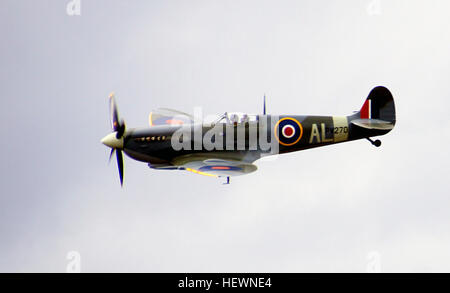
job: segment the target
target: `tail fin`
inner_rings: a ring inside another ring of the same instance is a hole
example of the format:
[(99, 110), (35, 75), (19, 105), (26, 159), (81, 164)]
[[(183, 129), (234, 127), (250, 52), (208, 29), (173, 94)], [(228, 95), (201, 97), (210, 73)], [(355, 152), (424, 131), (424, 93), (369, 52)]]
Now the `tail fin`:
[(389, 90), (386, 87), (378, 86), (371, 91), (364, 104), (360, 111), (360, 119), (377, 119), (387, 121), (395, 124), (396, 118), (395, 111), (395, 107), (393, 97)]
[(396, 120), (395, 107), (393, 97), (389, 90), (387, 88), (380, 86), (373, 88), (359, 112), (360, 119), (353, 120), (352, 123), (358, 126), (368, 129), (373, 129), (386, 130), (391, 129), (395, 126)]

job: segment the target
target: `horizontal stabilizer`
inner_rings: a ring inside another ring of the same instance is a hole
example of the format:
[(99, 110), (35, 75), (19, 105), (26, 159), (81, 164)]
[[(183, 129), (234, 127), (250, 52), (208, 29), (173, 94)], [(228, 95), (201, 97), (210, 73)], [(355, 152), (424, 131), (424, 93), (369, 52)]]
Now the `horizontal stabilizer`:
[(356, 119), (351, 121), (351, 123), (355, 125), (366, 129), (383, 130), (389, 130), (393, 129), (395, 124), (391, 122), (377, 119)]

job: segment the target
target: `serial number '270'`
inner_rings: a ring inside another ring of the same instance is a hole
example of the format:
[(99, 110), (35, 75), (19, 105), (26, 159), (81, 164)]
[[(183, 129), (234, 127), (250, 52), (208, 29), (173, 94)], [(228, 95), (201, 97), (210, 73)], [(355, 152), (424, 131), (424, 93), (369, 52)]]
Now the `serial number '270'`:
[(344, 133), (348, 133), (348, 127), (334, 127), (334, 133), (337, 134)]

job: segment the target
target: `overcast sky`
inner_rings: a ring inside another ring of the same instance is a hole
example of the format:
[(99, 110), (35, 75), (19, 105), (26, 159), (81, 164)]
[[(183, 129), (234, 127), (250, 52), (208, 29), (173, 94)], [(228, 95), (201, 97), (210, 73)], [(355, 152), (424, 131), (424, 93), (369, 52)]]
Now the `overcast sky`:
[[(366, 272), (376, 254), (382, 272), (450, 272), (450, 227), (449, 164), (450, 124), (448, 112), (450, 105), (450, 1), (381, 0), (323, 1), (158, 1), (81, 0), (81, 15), (69, 16), (66, 11), (67, 0), (1, 0), (0, 5), (1, 160), (0, 231), (0, 272), (66, 272), (68, 251), (79, 251), (83, 272)], [(207, 115), (233, 111), (257, 113), (262, 112), (262, 95), (266, 93), (268, 112), (274, 114), (349, 114), (359, 109), (370, 90), (376, 85), (384, 85), (393, 92), (397, 111), (397, 125), (391, 133), (381, 138), (383, 145), (378, 150), (364, 140), (284, 155), (272, 162), (257, 162), (259, 170), (249, 175), (233, 178), (228, 186), (216, 179), (189, 173), (150, 170), (147, 165), (125, 157), (125, 184), (121, 190), (115, 161), (108, 166), (109, 149), (99, 142), (110, 130), (107, 95), (115, 90), (120, 113), (129, 127), (146, 126), (149, 112), (156, 107), (168, 107), (190, 112), (199, 105)]]

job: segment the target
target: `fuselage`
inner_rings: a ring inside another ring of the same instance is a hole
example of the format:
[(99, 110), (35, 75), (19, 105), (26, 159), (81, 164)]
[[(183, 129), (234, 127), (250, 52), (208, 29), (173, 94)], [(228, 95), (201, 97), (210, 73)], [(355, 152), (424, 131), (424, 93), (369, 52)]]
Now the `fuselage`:
[[(160, 125), (139, 129), (130, 129), (125, 133), (124, 150), (127, 155), (137, 160), (149, 163), (154, 166), (168, 166), (173, 165), (173, 159), (195, 154), (213, 158), (218, 157), (242, 161), (250, 163), (266, 155), (281, 154), (313, 148), (369, 137), (377, 136), (389, 132), (389, 130), (373, 130), (363, 129), (350, 123), (353, 119), (360, 118), (356, 115), (346, 116), (272, 115), (259, 115), (257, 121), (232, 124), (222, 123), (216, 124), (168, 125)], [(185, 148), (178, 150), (173, 147), (174, 136), (182, 127), (190, 129), (189, 143), (184, 142)], [(207, 135), (215, 127), (222, 130), (215, 137), (221, 136), (221, 143), (217, 144), (214, 137)], [(276, 147), (269, 149), (259, 143), (264, 135), (268, 143), (275, 143)], [(204, 143), (212, 140), (216, 145), (215, 149), (208, 148)]]

